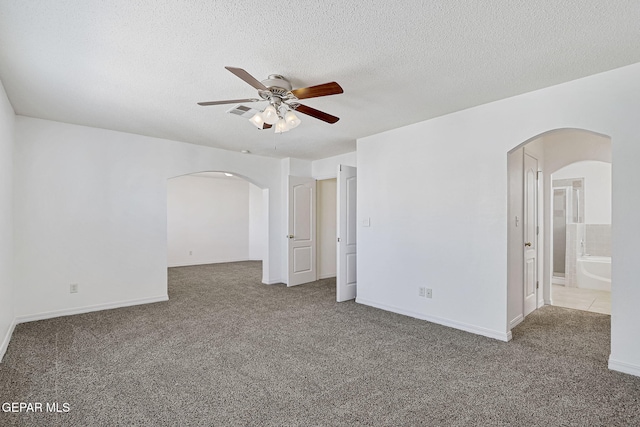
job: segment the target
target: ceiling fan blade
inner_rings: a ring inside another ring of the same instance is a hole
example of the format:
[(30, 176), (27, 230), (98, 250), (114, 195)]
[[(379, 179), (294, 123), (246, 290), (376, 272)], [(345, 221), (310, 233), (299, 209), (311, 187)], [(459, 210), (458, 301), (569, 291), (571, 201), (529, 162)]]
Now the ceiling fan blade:
[(262, 130), (271, 128), (272, 126), (271, 124), (263, 123)]
[(295, 89), (291, 91), (296, 98), (300, 99), (304, 99), (316, 97), (319, 97), (343, 93), (343, 89), (337, 82), (333, 82), (323, 84), (304, 88)]
[(262, 84), (261, 82), (256, 79), (243, 69), (234, 67), (229, 67), (225, 67), (225, 68), (255, 88), (259, 90), (267, 90), (267, 87)]
[(217, 105), (228, 104), (238, 103), (251, 102), (257, 102), (261, 100), (259, 99), (252, 98), (250, 99), (246, 99), (226, 100), (218, 101), (202, 102), (198, 102), (198, 105), (203, 106)]
[(299, 112), (310, 116), (326, 122), (331, 124), (335, 123), (340, 119), (337, 117), (313, 108), (300, 104), (296, 103), (292, 103), (288, 105), (295, 110)]

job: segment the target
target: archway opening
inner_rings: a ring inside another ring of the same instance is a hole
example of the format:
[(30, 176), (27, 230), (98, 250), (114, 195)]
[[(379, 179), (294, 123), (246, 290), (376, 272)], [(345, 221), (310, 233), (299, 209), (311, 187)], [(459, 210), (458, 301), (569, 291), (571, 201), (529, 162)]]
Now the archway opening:
[[(508, 193), (508, 279), (507, 292), (508, 300), (507, 319), (509, 330), (521, 322), (529, 313), (546, 304), (552, 304), (553, 261), (553, 206), (554, 192), (552, 175), (568, 165), (589, 161), (603, 162), (611, 164), (611, 140), (608, 136), (582, 129), (556, 129), (536, 136), (520, 144), (508, 153), (508, 172), (509, 176)], [(580, 241), (575, 235), (571, 235), (566, 244), (579, 246), (577, 251), (571, 251), (570, 260), (572, 266), (577, 263)], [(570, 217), (570, 224), (574, 224), (573, 220), (584, 220), (584, 203), (581, 217), (576, 204), (576, 217)], [(576, 201), (581, 196), (576, 194)]]
[(167, 267), (187, 266), (245, 261), (262, 261), (262, 275), (263, 283), (268, 275), (268, 189), (262, 189), (244, 177), (228, 171), (206, 171), (170, 178), (167, 183)]

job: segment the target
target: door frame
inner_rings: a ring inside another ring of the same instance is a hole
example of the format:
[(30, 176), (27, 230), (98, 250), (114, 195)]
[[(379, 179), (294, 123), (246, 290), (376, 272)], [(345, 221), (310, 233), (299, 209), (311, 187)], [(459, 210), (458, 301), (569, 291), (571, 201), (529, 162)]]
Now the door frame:
[[(522, 189), (523, 195), (523, 225), (522, 229), (523, 237), (522, 253), (523, 259), (523, 318), (539, 308), (539, 297), (542, 291), (539, 286), (540, 280), (540, 235), (539, 215), (541, 206), (540, 193), (540, 181), (539, 177), (542, 172), (539, 168), (540, 160), (525, 149), (523, 156), (523, 185)], [(527, 251), (526, 247), (531, 244), (534, 244), (533, 257), (535, 260), (533, 267), (534, 280), (535, 284), (533, 290), (533, 309), (527, 310), (527, 261)], [(532, 189), (534, 193), (531, 199), (533, 203), (533, 207), (531, 211), (533, 214), (532, 225), (533, 229), (532, 236), (527, 236), (530, 218), (527, 217), (527, 205), (529, 197), (527, 186), (528, 182), (527, 177), (528, 170), (526, 166), (527, 160), (527, 156), (531, 159), (535, 161), (534, 182)]]
[[(538, 283), (541, 283), (543, 258), (544, 253), (540, 238), (542, 230), (540, 221), (544, 203), (543, 193), (540, 189), (541, 181), (540, 159), (533, 153), (525, 152), (525, 143), (507, 153), (508, 194), (507, 213), (508, 222), (507, 227), (507, 326), (509, 331), (523, 321), (525, 317), (525, 279), (524, 274), (525, 270), (524, 257), (525, 251), (524, 214), (525, 202), (524, 198), (525, 192), (525, 155), (529, 155), (538, 161), (536, 176), (536, 226), (539, 227), (536, 236), (536, 259), (537, 265), (535, 271)], [(540, 296), (544, 294), (544, 283), (536, 289), (536, 309), (542, 305)]]

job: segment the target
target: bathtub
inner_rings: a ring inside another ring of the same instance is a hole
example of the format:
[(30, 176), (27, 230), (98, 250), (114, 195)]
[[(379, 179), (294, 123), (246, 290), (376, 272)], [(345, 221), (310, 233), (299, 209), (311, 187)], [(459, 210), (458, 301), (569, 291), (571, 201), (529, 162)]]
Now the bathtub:
[(599, 290), (611, 291), (611, 257), (593, 256), (586, 255), (578, 258), (577, 263), (577, 287), (581, 288)]

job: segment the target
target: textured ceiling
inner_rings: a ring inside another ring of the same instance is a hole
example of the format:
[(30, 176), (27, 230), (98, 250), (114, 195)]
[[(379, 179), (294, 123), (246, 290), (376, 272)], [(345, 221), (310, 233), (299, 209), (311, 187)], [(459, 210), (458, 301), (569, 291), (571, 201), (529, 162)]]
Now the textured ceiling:
[[(433, 1), (411, 0), (396, 3), (380, 0), (306, 2), (294, 0), (273, 5), (266, 1), (72, 0), (0, 0), (0, 77), (17, 114), (170, 139), (269, 156), (316, 159), (353, 151), (357, 138), (640, 61), (640, 1), (571, 0)], [(224, 66), (243, 67), (260, 81), (275, 72), (289, 78), (295, 88), (336, 81), (344, 87), (344, 94), (305, 100), (305, 104), (342, 118), (334, 126), (303, 115), (300, 127), (281, 135), (255, 129), (246, 119), (225, 113), (232, 105), (199, 107), (197, 101), (256, 97), (256, 90), (226, 70)]]

